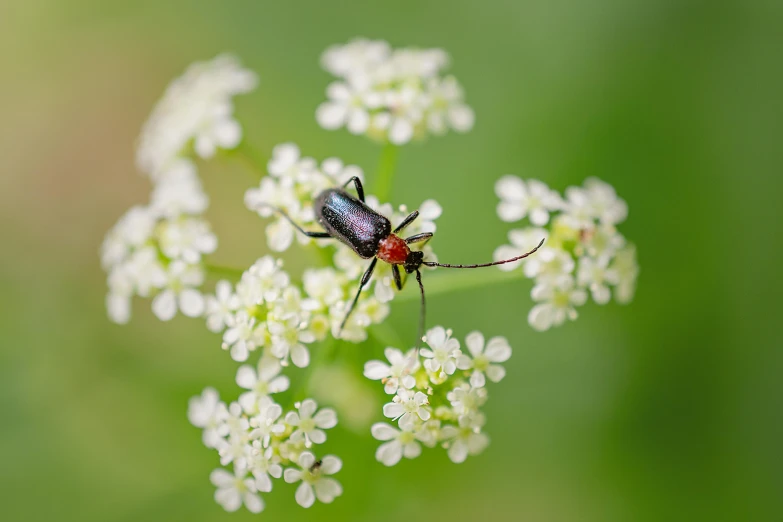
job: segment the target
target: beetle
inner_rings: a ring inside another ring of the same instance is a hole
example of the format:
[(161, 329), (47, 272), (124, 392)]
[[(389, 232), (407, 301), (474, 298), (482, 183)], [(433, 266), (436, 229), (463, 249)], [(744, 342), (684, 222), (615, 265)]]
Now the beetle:
[[(543, 239), (535, 248), (519, 256), (490, 263), (466, 265), (441, 263), (424, 260), (424, 252), (411, 249), (409, 245), (420, 243), (425, 244), (434, 236), (430, 231), (403, 238), (399, 234), (418, 217), (419, 211), (415, 210), (408, 215), (393, 229), (389, 219), (366, 205), (362, 181), (354, 175), (343, 186), (325, 189), (316, 198), (313, 205), (316, 219), (325, 231), (308, 231), (292, 220), (285, 211), (276, 207), (271, 207), (288, 221), (301, 233), (309, 237), (318, 239), (331, 238), (336, 239), (348, 246), (363, 259), (373, 259), (361, 278), (357, 292), (338, 330), (339, 334), (356, 306), (363, 288), (370, 280), (379, 260), (390, 264), (395, 285), (399, 291), (403, 289), (400, 267), (409, 275), (415, 272), (421, 295), (421, 307), (417, 345), (422, 338), (425, 324), (426, 305), (424, 289), (420, 270), (421, 266), (464, 269), (495, 266), (521, 260), (535, 253), (544, 243)], [(345, 189), (353, 183), (357, 196), (352, 195)]]

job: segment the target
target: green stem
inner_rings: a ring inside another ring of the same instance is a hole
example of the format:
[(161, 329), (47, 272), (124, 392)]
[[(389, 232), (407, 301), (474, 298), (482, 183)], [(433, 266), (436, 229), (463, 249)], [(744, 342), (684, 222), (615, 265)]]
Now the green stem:
[(372, 192), (379, 200), (382, 203), (388, 201), (393, 177), (398, 157), (399, 147), (387, 141), (382, 150)]
[(203, 266), (207, 274), (215, 278), (226, 278), (232, 280), (239, 280), (241, 277), (245, 270), (243, 269), (222, 266), (205, 263)]
[[(457, 270), (441, 269), (439, 273), (433, 274), (423, 273), (423, 280), (427, 297), (461, 290), (466, 290), (506, 282), (520, 280), (521, 271), (506, 272), (496, 269)], [(420, 295), (417, 287), (414, 291), (402, 292), (395, 297), (395, 301), (420, 300)]]
[(237, 158), (253, 171), (254, 177), (261, 178), (265, 177), (267, 173), (266, 168), (268, 161), (262, 154), (245, 140), (243, 140), (230, 154)]

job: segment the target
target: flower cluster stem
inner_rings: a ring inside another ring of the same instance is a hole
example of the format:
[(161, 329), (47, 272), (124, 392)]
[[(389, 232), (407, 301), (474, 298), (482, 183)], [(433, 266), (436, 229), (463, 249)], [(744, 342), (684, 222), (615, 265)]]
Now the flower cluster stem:
[(382, 202), (388, 201), (391, 189), (392, 181), (397, 162), (399, 150), (398, 146), (388, 142), (384, 144), (374, 182), (372, 193)]

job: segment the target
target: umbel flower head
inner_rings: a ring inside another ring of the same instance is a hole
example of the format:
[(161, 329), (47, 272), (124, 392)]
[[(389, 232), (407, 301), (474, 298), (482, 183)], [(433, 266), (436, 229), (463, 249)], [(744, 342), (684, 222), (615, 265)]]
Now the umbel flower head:
[(496, 383), (506, 375), (501, 364), (510, 358), (511, 348), (504, 337), (494, 337), (485, 344), (483, 335), (477, 331), (469, 333), (466, 339), (468, 353), (462, 354), (459, 343), (450, 330), (437, 326), (428, 331), (424, 340), (429, 347), (404, 353), (394, 348), (387, 348), (385, 353), (389, 362), (373, 361), (366, 363), (364, 373), (366, 377), (383, 382), (385, 392), (393, 396), (392, 400), (383, 407), (384, 416), (396, 422), (397, 426), (384, 422), (375, 423), (371, 429), (372, 436), (383, 442), (376, 452), (376, 460), (388, 466), (396, 465), (403, 457), (411, 459), (421, 455), (421, 446), (434, 447), (439, 445), (446, 448), (450, 459), (456, 463), (464, 462), (468, 455), (480, 454), (490, 441), (482, 430), (486, 420), (480, 410), (487, 399), (486, 378)]
[(330, 130), (346, 127), (352, 134), (364, 134), (374, 139), (400, 145), (415, 139), (421, 139), (430, 134), (441, 135), (450, 129), (460, 132), (468, 132), (474, 125), (474, 112), (465, 103), (463, 89), (454, 77), (442, 73), (449, 63), (448, 55), (441, 49), (392, 49), (387, 42), (356, 39), (344, 45), (331, 46), (322, 56), (322, 67), (339, 79), (329, 85), (326, 91), (327, 101), (321, 104), (316, 111), (316, 119), (323, 128)]
[[(543, 236), (548, 239), (537, 255), (524, 261), (498, 266), (502, 270), (513, 270), (523, 265), (524, 274), (536, 282), (530, 294), (537, 304), (530, 310), (528, 321), (536, 330), (545, 330), (577, 318), (577, 307), (582, 306), (590, 295), (597, 304), (609, 303), (613, 290), (616, 301), (627, 304), (633, 297), (638, 271), (635, 248), (615, 227), (626, 219), (628, 211), (626, 203), (616, 195), (614, 188), (596, 178), (588, 178), (582, 187), (568, 187), (563, 198), (539, 180), (522, 180), (514, 176), (505, 176), (496, 183), (496, 191), (501, 200), (497, 209), (499, 217), (504, 221), (513, 222), (528, 218), (534, 226), (510, 231), (508, 235), (511, 244), (499, 247), (494, 254), (496, 260), (518, 255), (535, 245)], [(549, 224), (549, 230), (538, 228)]]
[(257, 75), (249, 70), (242, 68), (235, 57), (226, 54), (209, 61), (195, 63), (189, 66), (183, 75), (171, 83), (144, 126), (139, 141), (137, 153), (138, 168), (154, 179), (160, 178), (180, 156), (187, 154), (190, 144), (200, 158), (212, 157), (218, 148), (229, 149), (236, 147), (241, 140), (242, 134), (241, 126), (233, 119), (233, 96), (249, 92), (254, 89), (258, 82)]

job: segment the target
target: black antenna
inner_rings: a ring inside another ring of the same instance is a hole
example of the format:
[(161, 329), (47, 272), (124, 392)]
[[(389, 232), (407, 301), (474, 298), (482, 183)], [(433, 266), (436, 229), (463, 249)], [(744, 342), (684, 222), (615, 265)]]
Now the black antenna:
[(426, 266), (432, 267), (455, 268), (461, 269), (464, 268), (477, 268), (494, 266), (509, 263), (523, 259), (535, 253), (544, 243), (545, 239), (542, 239), (540, 243), (534, 248), (525, 254), (512, 258), (490, 263), (468, 265), (454, 264), (448, 264), (429, 261), (423, 261), (422, 264)]

